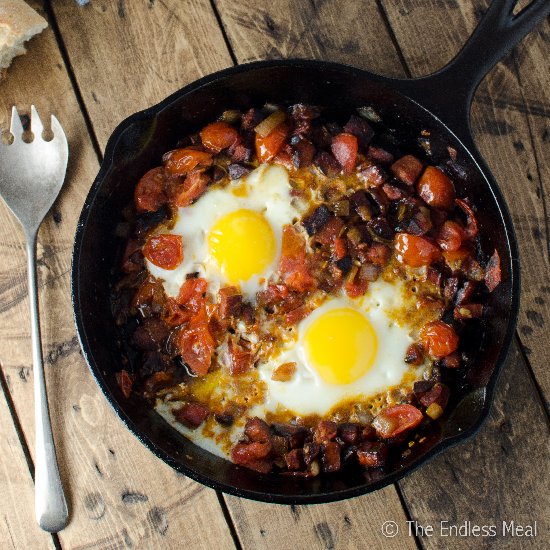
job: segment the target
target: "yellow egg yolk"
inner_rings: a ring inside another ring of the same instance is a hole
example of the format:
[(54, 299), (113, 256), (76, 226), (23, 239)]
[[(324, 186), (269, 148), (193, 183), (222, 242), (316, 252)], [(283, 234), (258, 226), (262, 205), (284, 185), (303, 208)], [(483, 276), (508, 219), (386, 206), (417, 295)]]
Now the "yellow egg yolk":
[(240, 209), (226, 215), (217, 221), (212, 228), (208, 236), (208, 243), (210, 255), (215, 259), (222, 274), (229, 282), (235, 283), (246, 281), (255, 275), (262, 273), (274, 260), (276, 249), (276, 241), (271, 227), (267, 220), (259, 213), (246, 209)]
[(357, 380), (367, 373), (372, 366), (376, 356), (378, 347), (376, 333), (370, 322), (359, 312), (351, 308), (338, 308), (326, 312), (313, 321), (305, 331), (303, 339), (305, 355), (309, 366), (315, 370), (326, 383), (342, 385), (351, 383)]

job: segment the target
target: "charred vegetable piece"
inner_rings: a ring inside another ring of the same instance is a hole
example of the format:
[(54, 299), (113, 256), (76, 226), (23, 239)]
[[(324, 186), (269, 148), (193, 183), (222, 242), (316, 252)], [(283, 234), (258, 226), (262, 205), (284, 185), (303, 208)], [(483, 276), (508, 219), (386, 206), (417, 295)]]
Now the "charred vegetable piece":
[(319, 232), (327, 223), (331, 219), (332, 215), (328, 207), (324, 203), (323, 205), (318, 206), (311, 215), (303, 219), (302, 224), (310, 236), (315, 234)]
[(207, 417), (209, 413), (208, 407), (199, 403), (186, 403), (181, 408), (174, 410), (174, 416), (176, 420), (194, 429), (198, 428), (204, 421)]
[(357, 459), (361, 465), (367, 468), (377, 468), (385, 465), (389, 454), (388, 447), (384, 442), (367, 442), (369, 441), (359, 444), (357, 451)]
[(122, 370), (118, 372), (115, 375), (117, 383), (121, 390), (123, 395), (127, 400), (130, 396), (132, 391), (133, 381), (129, 374), (126, 370)]
[(417, 158), (412, 155), (407, 155), (400, 158), (391, 165), (390, 170), (395, 177), (411, 187), (414, 184), (422, 171), (423, 165)]
[(500, 283), (502, 275), (501, 277), (500, 257), (497, 250), (495, 249), (492, 256), (487, 264), (485, 272), (485, 284), (490, 292), (493, 292)]
[(357, 139), (361, 147), (367, 148), (374, 135), (374, 131), (365, 119), (352, 115), (349, 120), (343, 128), (344, 132), (354, 135)]

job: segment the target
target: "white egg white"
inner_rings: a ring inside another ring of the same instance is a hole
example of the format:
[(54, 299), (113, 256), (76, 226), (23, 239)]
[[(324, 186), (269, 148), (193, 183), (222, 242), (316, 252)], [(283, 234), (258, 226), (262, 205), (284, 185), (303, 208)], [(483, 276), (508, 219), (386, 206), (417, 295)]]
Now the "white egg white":
[[(198, 272), (200, 276), (206, 278), (209, 284), (209, 292), (216, 293), (218, 289), (228, 283), (224, 279), (214, 258), (210, 255), (207, 241), (210, 230), (219, 219), (232, 212), (242, 209), (248, 209), (262, 214), (270, 225), (276, 240), (276, 252), (272, 263), (261, 273), (256, 274), (248, 280), (240, 282), (241, 290), (247, 299), (252, 298), (276, 269), (281, 250), (281, 238), (283, 225), (291, 224), (300, 214), (297, 204), (292, 201), (288, 172), (284, 167), (275, 165), (262, 165), (244, 177), (234, 181), (225, 187), (210, 189), (193, 204), (179, 209), (175, 225), (168, 233), (183, 236), (184, 260), (175, 270), (166, 270), (158, 267), (146, 260), (147, 268), (152, 275), (162, 280), (167, 295), (176, 297), (187, 275)], [(233, 192), (239, 188), (239, 195)]]
[[(398, 385), (402, 382), (404, 374), (411, 372), (411, 367), (405, 363), (404, 358), (408, 347), (413, 341), (409, 328), (390, 318), (388, 313), (400, 304), (402, 286), (399, 282), (389, 283), (382, 280), (371, 284), (367, 294), (359, 300), (351, 300), (347, 297), (329, 298), (319, 307), (298, 325), (296, 339), (287, 344), (281, 353), (259, 366), (258, 371), (260, 377), (268, 386), (265, 410), (274, 411), (280, 406), (300, 415), (325, 414), (343, 400), (356, 397), (368, 398), (385, 391), (388, 387)], [(326, 383), (312, 366), (308, 364), (304, 348), (304, 334), (312, 323), (327, 311), (350, 306), (363, 314), (375, 330), (378, 342), (378, 351), (372, 366), (364, 376), (352, 383), (340, 385)], [(272, 381), (271, 377), (274, 369), (281, 364), (292, 361), (297, 364), (296, 373), (289, 382)], [(424, 366), (417, 367), (416, 375), (420, 379)]]

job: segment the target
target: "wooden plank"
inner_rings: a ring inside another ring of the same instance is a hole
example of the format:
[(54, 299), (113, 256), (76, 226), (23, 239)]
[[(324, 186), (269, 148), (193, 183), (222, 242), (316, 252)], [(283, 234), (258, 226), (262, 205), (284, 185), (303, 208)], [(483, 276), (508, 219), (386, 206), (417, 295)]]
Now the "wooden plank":
[(385, 522), (393, 521), (402, 526), (406, 524), (407, 519), (396, 495), (395, 488), (392, 485), (374, 493), (342, 502), (319, 505), (293, 506), (281, 506), (254, 502), (229, 496), (225, 497), (233, 521), (244, 548), (259, 549), (295, 550), (296, 548), (361, 550), (367, 548), (374, 550), (382, 550), (416, 548), (414, 537), (410, 537), (403, 529), (394, 538), (388, 538), (383, 535), (382, 528)]
[(39, 528), (34, 516), (34, 488), (32, 478), (24, 454), (4, 393), (0, 387), (0, 487), (2, 487), (2, 499), (0, 499), (0, 547), (4, 549), (32, 548), (41, 549), (54, 549), (52, 537)]
[[(391, 75), (401, 74), (400, 63), (374, 3), (348, 3), (343, 11), (338, 2), (323, 2), (297, 3), (290, 0), (274, 2), (233, 2), (229, 0), (217, 0), (217, 6), (224, 26), (238, 62), (269, 58), (302, 57), (335, 60)], [(406, 518), (394, 486), (381, 491), (345, 502), (325, 505), (286, 507), (257, 503), (231, 497), (225, 497), (238, 534), (244, 546), (251, 548), (295, 548), (298, 540), (301, 547), (316, 548), (415, 548), (414, 538), (400, 535), (392, 539), (385, 539), (381, 530), (383, 522), (390, 519), (404, 524)], [(376, 40), (368, 40), (370, 29), (376, 29)]]
[(219, 27), (208, 0), (153, 0), (148, 2), (97, 0), (81, 8), (73, 2), (52, 3), (80, 89), (100, 144), (103, 149), (108, 137), (119, 122), (129, 115), (156, 103), (186, 84), (204, 75), (226, 67), (232, 64)]
[[(489, 546), (501, 549), (532, 548), (545, 548), (550, 544), (548, 511), (550, 507), (550, 483), (543, 469), (550, 461), (550, 444), (548, 424), (541, 402), (536, 398), (531, 376), (515, 344), (498, 386), (493, 408), (486, 423), (472, 440), (448, 451), (399, 483), (409, 508), (410, 516), (422, 526), (434, 525), (434, 536), (418, 534), (425, 549), (437, 549), (449, 545), (458, 550)], [(493, 526), (495, 536), (450, 536), (450, 525), (462, 526), (469, 521), (470, 525)], [(512, 521), (517, 525), (528, 526), (537, 522), (537, 537), (514, 537), (509, 530)], [(409, 527), (405, 524), (401, 524), (403, 531)]]
[(344, 7), (338, 0), (301, 2), (291, 0), (235, 2), (231, 0), (215, 0), (218, 9), (232, 48), (239, 63), (262, 59), (295, 58), (309, 58), (329, 60), (357, 66), (390, 76), (403, 76), (403, 71), (394, 47), (374, 2), (346, 2)]
[[(234, 548), (233, 542), (215, 492), (181, 476), (156, 458), (132, 436), (115, 415), (94, 382), (80, 354), (71, 312), (69, 271), (73, 238), (77, 218), (86, 193), (98, 169), (98, 165), (89, 136), (54, 37), (51, 28), (30, 43), (28, 54), (16, 60), (9, 73), (8, 79), (0, 84), (1, 110), (0, 120), (6, 123), (9, 106), (14, 102), (24, 113), (34, 101), (43, 117), (55, 112), (64, 127), (70, 146), (70, 158), (67, 178), (62, 194), (40, 231), (39, 260), (40, 305), (48, 388), (58, 456), (71, 510), (71, 523), (59, 536), (62, 545), (68, 548), (118, 548), (122, 546), (176, 548), (188, 546), (195, 548)], [(34, 427), (29, 325), (23, 242), (15, 221), (2, 204), (0, 214), (4, 230), (0, 238), (3, 261), (0, 267), (0, 357), (19, 419), (30, 446), (34, 448)], [(110, 116), (115, 118), (116, 102), (112, 102)], [(26, 547), (37, 547), (41, 540), (37, 538)], [(14, 463), (13, 475), (22, 475)], [(96, 22), (89, 32), (94, 32), (100, 23)], [(28, 537), (34, 536), (32, 528), (28, 528)]]
[[(528, 350), (530, 363), (547, 402), (550, 398), (550, 372), (547, 367), (550, 355), (545, 323), (550, 317), (550, 289), (547, 283), (550, 268), (547, 201), (550, 191), (549, 137), (550, 97), (548, 66), (549, 49), (547, 40), (550, 30), (550, 24), (546, 21), (543, 27), (518, 48), (517, 56), (522, 78), (520, 87), (514, 59), (510, 57), (494, 69), (481, 85), (472, 109), (472, 125), (476, 142), (500, 186), (510, 207), (519, 243), (522, 274), (521, 307), (519, 322), (521, 340)], [(427, 74), (444, 65), (458, 50), (473, 30), (487, 3), (483, 0), (472, 2), (453, 2), (389, 0), (383, 2), (391, 24), (413, 76)]]

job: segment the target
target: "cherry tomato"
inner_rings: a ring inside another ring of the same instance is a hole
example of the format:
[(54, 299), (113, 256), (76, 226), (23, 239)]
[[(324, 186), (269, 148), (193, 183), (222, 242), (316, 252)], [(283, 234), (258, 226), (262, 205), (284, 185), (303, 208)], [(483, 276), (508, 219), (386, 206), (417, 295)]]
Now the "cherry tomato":
[(181, 187), (177, 190), (173, 199), (173, 203), (178, 207), (184, 207), (188, 206), (203, 194), (210, 180), (209, 176), (202, 171), (198, 170), (192, 170), (187, 176)]
[(334, 156), (342, 167), (344, 174), (351, 174), (355, 168), (358, 149), (358, 142), (357, 137), (349, 133), (341, 133), (332, 138), (331, 149)]
[(413, 267), (419, 267), (429, 265), (440, 257), (440, 252), (439, 248), (426, 238), (421, 236), (417, 236), (405, 233), (400, 233), (396, 235), (395, 245), (396, 257), (401, 262)]
[(306, 260), (305, 241), (295, 228), (291, 224), (283, 227), (281, 259), (279, 263), (279, 272), (282, 277), (284, 282), (289, 288), (302, 292), (314, 287), (315, 281), (309, 272)]
[(373, 426), (376, 430), (378, 436), (385, 439), (393, 438), (419, 425), (423, 418), (422, 412), (412, 405), (406, 404), (400, 404), (384, 409), (380, 414), (376, 416), (372, 423)]
[(205, 278), (192, 278), (186, 280), (181, 286), (178, 296), (177, 301), (180, 305), (185, 305), (187, 308), (195, 313), (204, 305), (205, 301), (204, 295), (208, 284)]
[(424, 347), (432, 358), (436, 359), (440, 359), (452, 353), (457, 350), (459, 342), (459, 338), (453, 327), (441, 321), (435, 321), (427, 324), (420, 330), (420, 338)]
[(134, 199), (136, 210), (140, 213), (149, 211), (154, 212), (160, 209), (166, 202), (165, 186), (164, 171), (164, 167), (157, 167), (148, 171), (139, 181), (134, 192)]
[(179, 349), (183, 360), (195, 374), (202, 376), (206, 375), (210, 367), (212, 356), (215, 346), (215, 342), (209, 330), (208, 319), (206, 308), (202, 307), (190, 320), (187, 328), (181, 331), (179, 339)]
[(425, 202), (431, 206), (437, 208), (448, 209), (453, 208), (455, 196), (455, 190), (452, 181), (440, 170), (433, 166), (427, 166), (418, 183), (418, 193)]
[(212, 165), (212, 154), (207, 152), (189, 148), (184, 148), (171, 151), (163, 157), (165, 161), (166, 170), (172, 175), (176, 175), (181, 176), (185, 175), (196, 167), (206, 167)]
[(462, 226), (456, 222), (450, 220), (446, 220), (440, 229), (437, 239), (437, 241), (441, 249), (445, 251), (454, 252), (460, 249), (463, 240), (465, 240), (466, 236), (465, 232)]
[(289, 127), (287, 123), (283, 122), (274, 128), (267, 136), (262, 138), (259, 134), (256, 134), (255, 141), (255, 145), (257, 157), (260, 163), (266, 163), (272, 160), (277, 154), (283, 145), (289, 134)]
[(183, 245), (181, 235), (161, 234), (159, 235), (151, 236), (144, 245), (143, 250), (144, 256), (155, 265), (163, 269), (170, 270), (176, 269), (183, 259)]
[(210, 124), (206, 126), (201, 130), (200, 135), (203, 145), (210, 151), (217, 154), (218, 153), (234, 144), (238, 140), (239, 135), (236, 129), (224, 122), (219, 121)]

